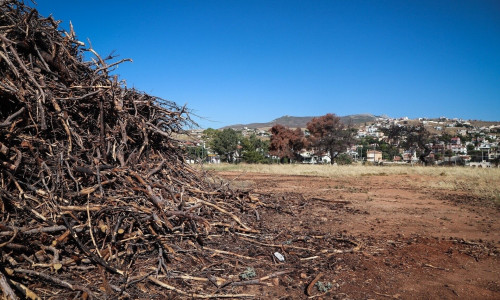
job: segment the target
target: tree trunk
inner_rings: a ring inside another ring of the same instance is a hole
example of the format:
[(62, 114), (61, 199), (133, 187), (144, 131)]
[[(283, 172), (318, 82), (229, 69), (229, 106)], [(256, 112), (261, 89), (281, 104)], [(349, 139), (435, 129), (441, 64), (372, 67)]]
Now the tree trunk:
[(424, 165), (425, 167), (426, 163), (426, 158), (431, 152), (432, 151), (428, 146), (424, 145), (423, 148), (424, 148), (424, 152), (419, 156), (419, 158), (422, 162)]

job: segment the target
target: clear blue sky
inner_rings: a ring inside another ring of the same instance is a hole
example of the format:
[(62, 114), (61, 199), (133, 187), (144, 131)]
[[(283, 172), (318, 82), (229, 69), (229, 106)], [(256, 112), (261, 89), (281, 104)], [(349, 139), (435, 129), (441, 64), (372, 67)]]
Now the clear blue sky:
[(366, 1), (347, 0), (309, 1), (243, 1), (151, 1), (37, 0), (39, 12), (45, 16), (51, 14), (67, 28), (71, 19), (79, 39), (85, 42), (90, 39), (95, 49), (103, 56), (115, 51), (119, 58), (132, 58), (135, 62), (122, 64), (116, 72), (130, 86), (188, 107), (208, 120), (197, 119), (202, 127), (218, 128), (229, 124), (270, 121), (283, 115), (304, 116), (322, 115), (329, 112), (341, 115), (361, 113), (386, 114), (393, 117), (436, 117), (441, 116), (500, 121), (500, 0)]

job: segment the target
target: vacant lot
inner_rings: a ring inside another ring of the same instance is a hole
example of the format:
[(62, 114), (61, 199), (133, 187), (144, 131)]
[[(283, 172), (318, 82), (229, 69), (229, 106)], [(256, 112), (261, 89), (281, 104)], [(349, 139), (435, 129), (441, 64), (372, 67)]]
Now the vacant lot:
[[(389, 299), (500, 299), (500, 212), (499, 207), (500, 169), (397, 167), (270, 165), (218, 165), (204, 167), (228, 182), (233, 188), (251, 190), (262, 199), (254, 220), (260, 230), (270, 233), (266, 239), (253, 244), (272, 248), (285, 256), (285, 262), (276, 261), (270, 266), (253, 265), (258, 277), (274, 271), (290, 272), (274, 280), (272, 286), (245, 286), (241, 291), (254, 293), (264, 298), (310, 298)], [(313, 249), (315, 255), (307, 255), (307, 249)]]

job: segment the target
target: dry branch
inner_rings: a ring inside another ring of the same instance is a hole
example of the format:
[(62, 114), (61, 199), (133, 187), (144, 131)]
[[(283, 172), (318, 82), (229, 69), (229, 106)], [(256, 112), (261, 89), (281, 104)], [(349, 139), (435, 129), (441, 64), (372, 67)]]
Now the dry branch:
[(3, 273), (1, 271), (0, 274), (0, 286), (3, 296), (8, 300), (15, 300), (19, 299), (14, 292), (10, 286), (7, 279)]

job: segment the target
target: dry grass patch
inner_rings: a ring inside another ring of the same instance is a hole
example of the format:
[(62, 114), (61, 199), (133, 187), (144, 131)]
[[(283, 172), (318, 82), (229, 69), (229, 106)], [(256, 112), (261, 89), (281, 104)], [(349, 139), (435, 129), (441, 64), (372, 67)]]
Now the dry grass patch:
[(261, 173), (270, 174), (317, 176), (328, 177), (360, 176), (381, 175), (416, 175), (450, 177), (476, 178), (481, 177), (500, 179), (500, 168), (486, 168), (482, 169), (478, 168), (452, 167), (430, 167), (403, 165), (401, 166), (368, 166), (355, 164), (342, 166), (334, 165), (281, 164), (273, 164), (269, 165), (263, 164), (231, 164), (224, 163), (220, 164), (207, 164), (203, 166), (206, 170)]
[(204, 169), (219, 172), (229, 171), (233, 172), (252, 173), (259, 173), (283, 175), (318, 176), (332, 178), (367, 176), (388, 176), (401, 175), (418, 176), (418, 178), (412, 178), (412, 180), (404, 181), (416, 186), (431, 188), (443, 191), (460, 191), (482, 199), (487, 199), (492, 200), (495, 204), (500, 206), (500, 168), (487, 168), (445, 167), (401, 166), (375, 166), (353, 165), (342, 166), (322, 165), (286, 164), (275, 164), (271, 165), (257, 164), (224, 164), (219, 164), (203, 165)]

